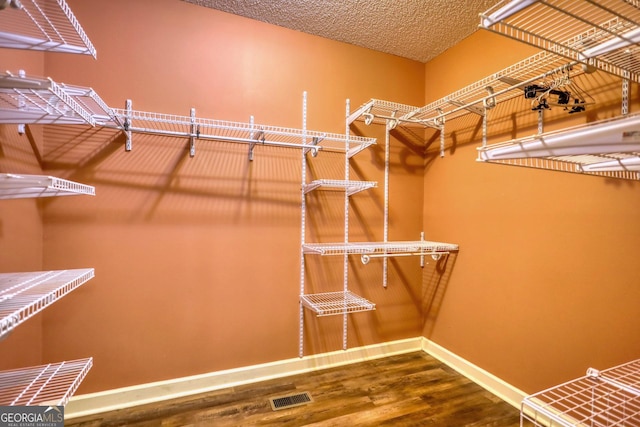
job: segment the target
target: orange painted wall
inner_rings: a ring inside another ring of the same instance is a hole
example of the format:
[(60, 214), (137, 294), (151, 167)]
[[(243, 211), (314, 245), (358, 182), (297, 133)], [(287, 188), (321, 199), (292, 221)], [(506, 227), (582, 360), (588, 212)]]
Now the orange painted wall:
[[(43, 327), (43, 359), (56, 360), (94, 356), (94, 366), (78, 393), (94, 391), (298, 357), (298, 298), (300, 291), (301, 156), (300, 151), (256, 146), (254, 162), (248, 162), (246, 145), (198, 141), (195, 158), (189, 158), (184, 140), (134, 134), (132, 152), (125, 152), (123, 136), (107, 130), (76, 126), (49, 126), (44, 130), (46, 172), (96, 186), (96, 196), (52, 199), (44, 204), (43, 262), (46, 269), (94, 267), (97, 277), (47, 310)], [(92, 87), (110, 107), (123, 107), (126, 99), (132, 99), (134, 109), (188, 116), (192, 106), (199, 117), (248, 122), (252, 114), (258, 124), (302, 128), (302, 93), (308, 92), (307, 129), (345, 133), (345, 100), (351, 99), (351, 111), (373, 97), (421, 106), (424, 96), (424, 64), (324, 39), (173, 0), (90, 2), (75, 0), (68, 3), (98, 50), (98, 59), (74, 55), (46, 54), (44, 72), (58, 82)], [(417, 258), (390, 263), (389, 288), (382, 288), (382, 263), (377, 259), (365, 267), (355, 258), (351, 259), (350, 289), (378, 303), (378, 310), (351, 316), (348, 333), (349, 348), (421, 335), (420, 269)], [(422, 154), (402, 137), (391, 139), (391, 240), (418, 239), (422, 224)], [(350, 221), (351, 240), (382, 239), (384, 132), (378, 127), (362, 126), (353, 130), (381, 138), (381, 145), (361, 153), (352, 161), (351, 179), (380, 181), (380, 188), (352, 197)], [(309, 217), (306, 241), (343, 240), (343, 195), (325, 192), (308, 196)], [(305, 323), (305, 355), (342, 349), (342, 317), (316, 318), (308, 314)], [(342, 258), (308, 259), (307, 292), (342, 291)], [(344, 157), (332, 152), (310, 159), (310, 179), (343, 177)]]
[[(640, 184), (636, 182), (476, 162), (477, 147), (481, 145), (481, 118), (471, 115), (447, 123), (447, 157), (428, 163), (425, 173), (424, 229), (435, 238), (459, 243), (460, 252), (449, 280), (427, 291), (436, 297), (423, 330), (426, 337), (527, 392), (534, 392), (585, 374), (587, 367), (602, 369), (640, 357), (638, 305), (640, 290), (636, 283), (639, 276), (640, 225), (636, 219), (640, 203)], [(426, 66), (426, 102), (438, 99), (535, 53), (525, 45), (483, 31), (479, 31)], [(586, 113), (570, 116), (560, 109), (551, 110), (545, 129), (620, 115), (621, 84), (619, 80), (596, 73), (581, 78), (580, 83), (597, 101)], [(530, 105), (521, 97), (489, 112), (489, 143), (536, 133), (536, 113), (530, 111)], [(638, 111), (640, 98), (638, 84), (631, 89), (631, 111)]]
[[(12, 200), (0, 200), (0, 272), (4, 273), (41, 270), (43, 262), (43, 230), (41, 205), (35, 199), (14, 199)], [(36, 315), (4, 337), (0, 342), (0, 370), (26, 367), (42, 363), (42, 315)], [(33, 174), (41, 174), (42, 170), (35, 154), (42, 148), (38, 129), (33, 129), (33, 146), (27, 135), (18, 135), (17, 126), (0, 126), (0, 173)], [(0, 49), (0, 65), (6, 69), (17, 70), (21, 68), (31, 69), (38, 73), (44, 70), (44, 55), (39, 53)]]

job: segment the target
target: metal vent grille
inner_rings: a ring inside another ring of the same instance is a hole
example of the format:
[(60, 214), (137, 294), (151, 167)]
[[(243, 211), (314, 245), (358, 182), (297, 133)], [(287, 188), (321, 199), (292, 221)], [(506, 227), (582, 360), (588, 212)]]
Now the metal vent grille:
[(271, 406), (274, 411), (294, 407), (304, 405), (309, 403), (313, 401), (310, 394), (306, 392), (290, 395), (274, 397), (269, 399)]

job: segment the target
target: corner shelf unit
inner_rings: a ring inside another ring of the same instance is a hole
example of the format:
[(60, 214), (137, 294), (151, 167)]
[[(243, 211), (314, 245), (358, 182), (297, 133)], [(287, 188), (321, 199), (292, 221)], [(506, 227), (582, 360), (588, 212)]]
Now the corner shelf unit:
[(66, 405), (81, 383), (94, 363), (92, 358), (81, 359), (20, 369), (10, 370), (0, 372), (0, 405), (7, 406), (49, 405), (53, 406)]
[(2, 173), (0, 176), (0, 199), (8, 199), (76, 195), (95, 195), (95, 187), (51, 176), (39, 175), (30, 175)]
[(0, 273), (0, 339), (24, 322), (88, 281), (94, 277), (94, 268), (84, 269), (60, 270), (34, 272)]
[(598, 426), (612, 426), (627, 427), (640, 426), (640, 359), (605, 370), (601, 371), (590, 368), (585, 376), (545, 390), (527, 397), (523, 400), (521, 408), (521, 426), (527, 425), (525, 420), (536, 426), (555, 427)]
[(640, 52), (640, 9), (636, 0), (576, 0), (572, 1), (560, 0), (502, 0), (493, 7), (480, 15), (480, 27), (566, 58), (572, 61), (580, 62), (611, 74), (640, 83), (640, 63), (638, 59)]
[[(397, 125), (430, 127), (440, 130), (440, 152), (444, 153), (444, 132), (447, 120), (473, 114), (482, 117), (483, 140), (481, 153), (497, 148), (502, 148), (503, 144), (487, 146), (487, 123), (490, 110), (500, 103), (522, 95), (524, 87), (548, 81), (563, 82), (568, 74), (572, 78), (597, 70), (620, 77), (622, 81), (622, 111), (619, 119), (623, 119), (628, 113), (629, 81), (640, 83), (640, 9), (637, 2), (622, 0), (603, 0), (598, 2), (586, 0), (503, 0), (480, 16), (480, 27), (541, 48), (541, 52), (422, 107), (417, 107), (373, 99), (364, 104), (348, 117), (350, 121), (360, 120), (368, 124), (390, 122), (392, 128)], [(629, 166), (640, 163), (638, 150), (611, 152), (611, 147), (603, 147), (600, 152), (580, 152), (581, 146), (577, 144), (571, 156), (532, 154), (506, 159), (495, 160), (481, 154), (478, 161), (628, 179), (638, 179), (638, 174)], [(542, 113), (539, 111), (539, 127), (542, 127)]]
[[(480, 16), (480, 27), (542, 49), (544, 54), (567, 60), (574, 70), (603, 71), (622, 79), (622, 107), (620, 116), (574, 128), (565, 133), (557, 132), (546, 134), (541, 131), (535, 136), (486, 146), (486, 138), (479, 150), (479, 161), (636, 180), (640, 178), (637, 165), (640, 161), (640, 154), (638, 132), (640, 128), (634, 116), (627, 119), (628, 111), (629, 82), (640, 83), (640, 9), (637, 2), (622, 0), (591, 1), (587, 0), (564, 1), (558, 0), (503, 0)], [(623, 123), (630, 125), (624, 130), (606, 140), (590, 134), (600, 127), (608, 131)], [(565, 140), (562, 150), (553, 145), (560, 135)], [(536, 150), (530, 148), (537, 145), (544, 148)], [(589, 134), (589, 140), (584, 138), (585, 133)]]
[(0, 11), (0, 47), (7, 48), (69, 53), (90, 55), (96, 58), (96, 50), (72, 12), (64, 0), (10, 0), (11, 6)]

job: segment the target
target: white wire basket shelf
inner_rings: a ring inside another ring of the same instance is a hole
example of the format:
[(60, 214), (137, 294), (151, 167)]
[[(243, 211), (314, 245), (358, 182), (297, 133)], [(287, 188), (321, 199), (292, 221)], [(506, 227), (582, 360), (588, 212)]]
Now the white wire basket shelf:
[(54, 52), (58, 52), (90, 55), (96, 58), (96, 50), (69, 7), (64, 0), (22, 0), (18, 1), (12, 0), (11, 6), (19, 5), (19, 7), (7, 7), (0, 12), (0, 47)]
[(9, 333), (19, 325), (79, 287), (94, 277), (94, 268), (82, 269), (59, 270), (32, 272), (4, 273), (0, 274), (0, 338)]
[(586, 376), (565, 383), (529, 396), (524, 399), (521, 408), (521, 426), (526, 419), (536, 426), (559, 427), (591, 426), (596, 427), (614, 426), (621, 427), (635, 427), (640, 426), (640, 359), (603, 371), (589, 369)]
[(92, 358), (81, 359), (49, 364), (33, 367), (4, 371), (0, 372), (0, 405), (7, 406), (50, 405), (52, 406), (65, 405), (84, 379), (91, 368), (93, 363)]
[(580, 173), (603, 175), (617, 178), (638, 179), (640, 170), (640, 113), (598, 121), (561, 130), (479, 147), (479, 161), (509, 164)]
[(640, 82), (639, 44), (640, 40), (640, 9), (636, 1), (624, 0), (571, 0), (502, 0), (481, 15), (480, 27), (520, 41), (575, 61), (584, 63), (609, 73)]
[(348, 116), (347, 123), (350, 124), (357, 120), (364, 121), (367, 125), (372, 123), (383, 124), (388, 120), (400, 120), (404, 124), (420, 126), (424, 126), (424, 124), (417, 120), (412, 120), (413, 115), (419, 110), (419, 107), (412, 106), (389, 101), (375, 99), (371, 99)]
[[(59, 84), (48, 78), (34, 77), (7, 72), (0, 75), (0, 123), (11, 124), (88, 124), (92, 126), (107, 121), (112, 121), (112, 111), (93, 89), (79, 86)], [(4, 13), (0, 10), (0, 16)]]
[(427, 241), (400, 241), (396, 242), (379, 242), (367, 243), (363, 242), (337, 243), (309, 243), (303, 245), (303, 253), (327, 256), (333, 255), (356, 254), (403, 254), (425, 255), (456, 251), (460, 248), (457, 244), (446, 243)]
[(119, 129), (133, 132), (178, 137), (231, 142), (248, 144), (252, 148), (256, 146), (272, 146), (303, 149), (316, 153), (320, 150), (344, 152), (351, 156), (376, 143), (375, 138), (370, 138), (340, 134), (265, 125), (260, 124), (209, 119), (192, 116), (183, 116), (124, 109), (113, 109), (116, 119), (116, 123), (105, 123), (106, 126), (114, 126)]
[(362, 297), (355, 294), (350, 291), (341, 291), (339, 292), (333, 292), (313, 294), (307, 294), (301, 295), (300, 300), (302, 305), (317, 314), (318, 317), (353, 313), (375, 310), (375, 304)]
[(309, 183), (304, 186), (304, 192), (305, 194), (315, 190), (344, 190), (349, 196), (368, 189), (377, 187), (377, 182), (369, 181), (335, 180), (322, 179), (318, 180), (315, 180)]
[(32, 175), (10, 174), (4, 173), (0, 175), (0, 199), (8, 199), (38, 197), (44, 197), (74, 195), (95, 195), (95, 187), (51, 176), (39, 175)]

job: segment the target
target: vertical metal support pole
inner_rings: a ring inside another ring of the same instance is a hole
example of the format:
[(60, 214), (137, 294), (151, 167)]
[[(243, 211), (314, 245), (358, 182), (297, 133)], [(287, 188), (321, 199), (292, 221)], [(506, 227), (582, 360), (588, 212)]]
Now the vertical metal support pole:
[(629, 112), (629, 77), (630, 73), (628, 70), (624, 70), (623, 73), (624, 77), (622, 80), (622, 112), (621, 110), (622, 115), (627, 115)]
[(440, 129), (440, 156), (442, 159), (445, 155), (445, 128), (444, 124), (443, 124)]
[[(348, 255), (345, 250), (343, 257), (343, 287), (344, 297), (343, 330), (343, 350), (347, 350), (348, 319), (347, 308), (348, 278)], [(349, 182), (350, 172), (350, 166), (348, 153), (350, 145), (349, 140), (350, 131), (349, 128), (348, 119), (350, 112), (350, 102), (348, 98), (346, 101), (345, 126), (345, 157), (344, 170), (345, 180)], [(349, 238), (349, 195), (347, 191), (345, 191), (344, 200), (344, 241), (345, 245), (348, 244)]]
[(132, 100), (128, 99), (125, 104), (125, 109), (126, 113), (125, 117), (124, 130), (126, 139), (125, 146), (125, 151), (132, 151), (132, 134), (130, 130), (131, 126), (132, 106)]
[(538, 134), (542, 134), (544, 131), (544, 111), (543, 109), (539, 109), (538, 112)]
[[(424, 268), (425, 264), (425, 258), (424, 254), (421, 253), (420, 258), (420, 267), (423, 268)], [(424, 232), (423, 230), (420, 234), (420, 241), (423, 242), (424, 242)]]
[(482, 118), (482, 148), (486, 147), (487, 143), (487, 137), (488, 127), (487, 123), (488, 119), (487, 117), (488, 113), (488, 109), (485, 105), (484, 110), (484, 114)]
[[(252, 140), (254, 140), (254, 133), (255, 135), (254, 128), (254, 115), (250, 116), (250, 129), (251, 127), (250, 138)], [(249, 143), (248, 158), (249, 161), (253, 161), (254, 156), (253, 155), (253, 151), (255, 144), (256, 143)], [(303, 162), (304, 160), (304, 151), (303, 153)], [(303, 189), (304, 187), (304, 179), (303, 181)], [(303, 194), (303, 200), (304, 198), (304, 192)]]
[[(384, 213), (383, 236), (383, 241), (386, 245), (388, 241), (389, 215), (389, 183), (390, 153), (390, 131), (393, 127), (393, 123), (389, 120), (386, 121), (385, 138), (385, 158), (384, 181)], [(383, 259), (383, 287), (387, 289), (388, 281), (388, 257), (384, 256)], [(386, 255), (386, 248), (385, 250), (385, 255)]]
[(190, 113), (190, 124), (191, 122), (190, 129), (190, 143), (189, 154), (192, 159), (195, 155), (195, 143), (196, 133), (199, 133), (199, 130), (196, 129), (196, 125), (195, 108), (191, 108)]
[[(304, 190), (306, 183), (306, 153), (304, 149), (301, 149), (301, 179), (302, 183), (301, 188), (301, 236), (300, 259), (300, 289), (299, 312), (299, 356), (301, 359), (304, 355), (304, 308), (302, 304), (302, 297), (305, 292), (305, 257), (303, 247), (305, 243), (306, 223), (306, 198)], [(303, 133), (302, 140), (303, 147), (307, 141), (306, 130), (306, 99), (307, 95), (305, 90), (303, 93), (302, 120), (302, 129)]]

